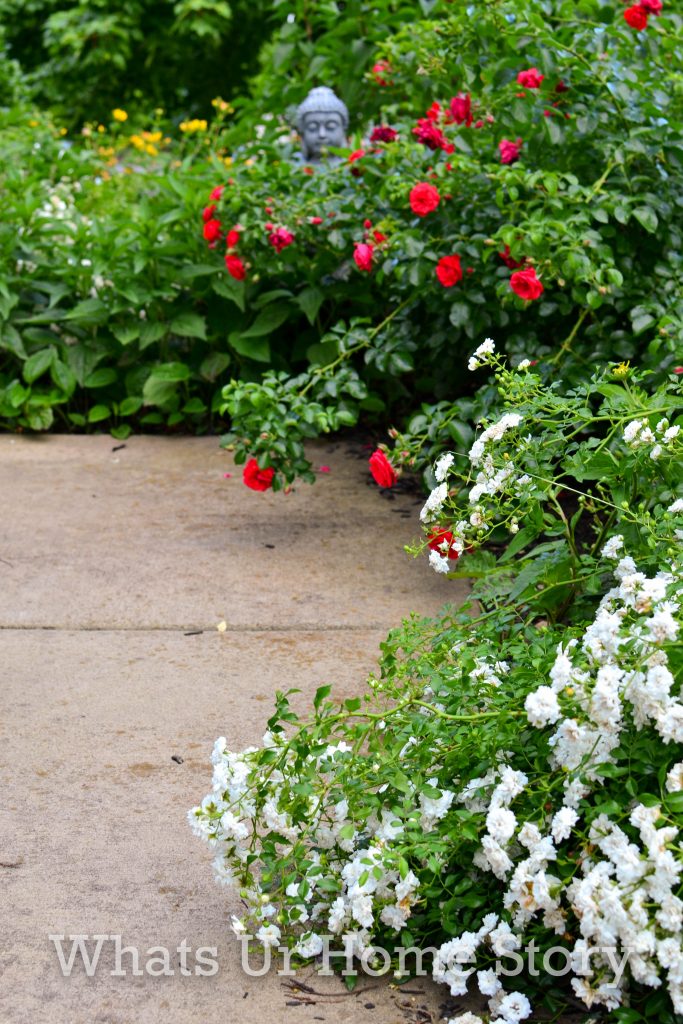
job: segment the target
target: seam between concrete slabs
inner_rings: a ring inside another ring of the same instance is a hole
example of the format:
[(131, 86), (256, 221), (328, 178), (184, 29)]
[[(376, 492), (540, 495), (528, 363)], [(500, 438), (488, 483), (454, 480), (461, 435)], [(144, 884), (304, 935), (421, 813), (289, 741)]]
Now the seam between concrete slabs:
[(363, 632), (380, 631), (387, 632), (394, 627), (381, 623), (368, 623), (360, 625), (328, 625), (311, 623), (292, 625), (263, 624), (249, 625), (226, 625), (226, 630), (218, 630), (215, 625), (209, 626), (186, 625), (180, 626), (108, 626), (50, 625), (0, 624), (0, 632), (34, 632), (38, 631), (53, 632), (109, 632), (113, 633), (124, 632), (140, 633), (153, 632), (163, 632), (196, 635), (205, 635), (226, 633), (258, 633), (269, 632), (288, 633)]

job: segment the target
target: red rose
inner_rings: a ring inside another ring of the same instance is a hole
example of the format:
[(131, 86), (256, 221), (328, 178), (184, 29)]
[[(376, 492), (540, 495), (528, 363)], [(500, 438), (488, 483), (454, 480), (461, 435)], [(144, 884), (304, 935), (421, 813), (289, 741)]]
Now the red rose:
[(389, 86), (393, 83), (384, 76), (391, 73), (391, 67), (388, 61), (384, 60), (380, 60), (373, 65), (372, 69), (372, 73), (376, 84), (383, 87)]
[(565, 81), (560, 80), (555, 87), (555, 92), (560, 94), (565, 92), (569, 90), (569, 87), (563, 82)]
[(264, 469), (260, 469), (256, 458), (252, 458), (244, 465), (243, 476), (243, 481), (247, 487), (256, 491), (263, 492), (271, 488), (274, 475), (274, 470), (271, 466)]
[(673, 371), (675, 374), (679, 375), (683, 374), (683, 366), (678, 366), (680, 367), (675, 367)]
[(412, 129), (412, 132), (420, 142), (432, 150), (442, 149), (446, 151), (450, 145), (447, 140), (441, 129), (428, 118), (422, 118), (418, 120), (416, 127)]
[(456, 253), (439, 259), (436, 268), (436, 276), (443, 287), (448, 288), (453, 286), (461, 280), (463, 275), (462, 272), (460, 258)]
[(377, 449), (369, 458), (369, 468), (374, 480), (380, 487), (387, 488), (394, 486), (398, 478), (394, 469), (389, 461), (381, 450)]
[(428, 109), (426, 113), (426, 117), (431, 121), (435, 122), (439, 120), (441, 115), (441, 105), (437, 102), (433, 102), (429, 109)]
[(451, 120), (458, 124), (464, 124), (468, 127), (472, 124), (471, 103), (471, 98), (469, 94), (461, 93), (451, 99), (449, 107), (449, 115)]
[(363, 223), (363, 227), (366, 229), (370, 229), (372, 226), (372, 222), (371, 220), (366, 218)]
[(421, 217), (425, 216), (437, 208), (440, 201), (440, 196), (438, 190), (432, 185), (428, 183), (419, 183), (412, 188), (409, 196), (409, 200), (412, 211), (417, 215)]
[(221, 222), (216, 219), (210, 219), (204, 223), (203, 236), (208, 243), (215, 243), (219, 238), (221, 234)]
[(521, 298), (528, 301), (538, 299), (543, 292), (544, 288), (540, 280), (537, 278), (535, 269), (532, 267), (527, 269), (518, 271), (511, 276), (510, 285), (513, 291)]
[(323, 223), (323, 218), (315, 216), (310, 218), (310, 221), (309, 221), (311, 225), (318, 225), (322, 223)]
[(348, 157), (348, 162), (353, 163), (361, 158), (365, 155), (365, 151), (363, 149), (359, 149), (352, 152)]
[(623, 15), (625, 20), (629, 26), (637, 31), (642, 31), (647, 27), (648, 21), (648, 11), (642, 4), (630, 7), (625, 10)]
[(216, 204), (211, 204), (203, 209), (202, 216), (204, 223), (210, 221), (213, 217), (216, 210)]
[(313, 175), (315, 172), (313, 167), (308, 165), (307, 165), (303, 167), (303, 173), (309, 175)]
[(498, 256), (505, 264), (509, 268), (514, 270), (524, 265), (525, 260), (523, 259), (518, 261), (512, 258), (510, 254), (510, 249), (509, 245), (506, 245), (503, 251), (498, 252)]
[(295, 236), (287, 228), (276, 228), (269, 236), (269, 242), (276, 250), (278, 254), (285, 248), (294, 242)]
[(436, 551), (445, 558), (446, 554), (450, 560), (456, 560), (460, 557), (458, 551), (453, 548), (454, 537), (451, 531), (434, 529), (428, 536), (428, 547), (432, 550)]
[(387, 240), (387, 236), (379, 230), (375, 229), (372, 233), (374, 239), (377, 244), (381, 244)]
[(237, 280), (244, 280), (246, 276), (246, 269), (242, 261), (239, 256), (227, 253), (225, 257), (225, 265), (230, 275)]
[(220, 185), (215, 187), (210, 194), (210, 199), (213, 200), (218, 201), (220, 200), (225, 187), (226, 186)]
[(502, 164), (510, 164), (514, 162), (519, 158), (519, 154), (523, 144), (522, 139), (518, 138), (515, 142), (505, 139), (501, 140), (498, 147)]
[(527, 89), (535, 89), (539, 88), (545, 76), (541, 74), (535, 67), (518, 73), (516, 82)]
[(372, 268), (373, 256), (373, 246), (366, 243), (355, 243), (353, 258), (360, 271), (370, 272)]
[(387, 125), (381, 125), (374, 128), (373, 129), (370, 136), (370, 142), (393, 142), (398, 136), (397, 130)]
[(644, 9), (649, 14), (656, 16), (660, 16), (663, 7), (662, 0), (640, 0), (640, 7)]
[(240, 235), (239, 231), (236, 227), (227, 232), (226, 240), (226, 244), (228, 248), (232, 248), (238, 245)]

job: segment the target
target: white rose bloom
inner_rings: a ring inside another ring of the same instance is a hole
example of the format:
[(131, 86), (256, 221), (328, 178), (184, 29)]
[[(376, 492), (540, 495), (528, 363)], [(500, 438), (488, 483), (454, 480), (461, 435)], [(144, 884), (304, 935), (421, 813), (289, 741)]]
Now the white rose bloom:
[(295, 952), (304, 959), (309, 959), (320, 954), (323, 948), (323, 942), (321, 938), (318, 934), (312, 932), (308, 933), (299, 940), (294, 948)]
[(256, 938), (261, 942), (264, 947), (278, 945), (281, 935), (280, 929), (275, 924), (269, 924), (261, 927), (256, 934)]
[(619, 553), (623, 547), (624, 539), (622, 535), (615, 535), (609, 539), (603, 548), (601, 554), (603, 558), (608, 558), (612, 559), (617, 558)]
[(551, 825), (551, 831), (554, 841), (559, 842), (570, 837), (572, 828), (578, 820), (579, 816), (575, 810), (569, 807), (562, 807), (553, 817)]
[(668, 511), (674, 513), (683, 513), (683, 498), (678, 498), (668, 507)]
[(514, 992), (506, 995), (501, 1001), (498, 1007), (498, 1013), (501, 1018), (509, 1024), (516, 1024), (530, 1016), (532, 1010), (531, 1005), (526, 996), (519, 992)]
[(666, 780), (666, 788), (669, 793), (678, 792), (683, 791), (683, 762), (677, 762), (671, 769), (667, 775)]
[(525, 708), (528, 720), (531, 724), (538, 728), (555, 723), (562, 716), (556, 694), (549, 686), (541, 686), (534, 692), (528, 695), (525, 701)]
[(451, 453), (446, 453), (437, 460), (434, 471), (435, 479), (440, 483), (445, 480), (454, 461), (454, 455)]

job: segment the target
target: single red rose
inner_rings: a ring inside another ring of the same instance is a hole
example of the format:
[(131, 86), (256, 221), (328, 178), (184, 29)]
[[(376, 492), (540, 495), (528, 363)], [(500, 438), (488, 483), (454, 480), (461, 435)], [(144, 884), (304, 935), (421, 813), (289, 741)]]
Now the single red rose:
[(413, 212), (422, 218), (439, 207), (440, 197), (438, 190), (433, 185), (423, 182), (416, 185), (412, 188), (409, 197), (410, 206)]
[(460, 257), (456, 254), (440, 257), (436, 267), (436, 276), (443, 287), (449, 288), (457, 284), (463, 278)]
[(375, 229), (372, 234), (374, 239), (377, 244), (381, 244), (387, 240), (387, 237), (382, 231)]
[(225, 188), (225, 185), (219, 185), (212, 190), (210, 194), (210, 199), (215, 201), (219, 201)]
[(440, 128), (427, 118), (423, 118), (417, 121), (416, 127), (412, 129), (412, 132), (420, 142), (432, 150), (440, 149), (446, 152), (453, 152), (455, 147), (448, 140)]
[(379, 125), (372, 129), (370, 137), (370, 142), (393, 142), (398, 136), (398, 132), (393, 128), (387, 125)]
[(640, 0), (640, 6), (649, 14), (656, 16), (660, 15), (663, 7), (662, 0)]
[(285, 228), (278, 228), (269, 233), (269, 242), (276, 250), (278, 254), (285, 248), (294, 242), (295, 238), (294, 234)]
[(674, 368), (673, 372), (678, 375), (683, 374), (683, 366), (679, 366)]
[(237, 280), (244, 280), (246, 276), (246, 269), (240, 257), (236, 255), (228, 253), (225, 257), (225, 265), (230, 275)]
[(323, 218), (315, 216), (310, 218), (310, 224), (313, 225), (318, 225), (322, 223), (323, 223)]
[(390, 488), (396, 484), (398, 478), (396, 472), (384, 453), (379, 448), (369, 457), (369, 467), (372, 477), (379, 486), (385, 488)]
[(453, 547), (454, 537), (452, 531), (434, 529), (427, 535), (428, 547), (432, 550), (436, 551), (444, 557), (447, 557), (452, 560), (457, 560), (459, 557), (459, 552)]
[(232, 228), (234, 229), (229, 230), (226, 237), (226, 242), (227, 248), (232, 248), (236, 247), (239, 241), (240, 237), (240, 231), (236, 228)]
[(458, 124), (464, 124), (468, 127), (472, 124), (471, 103), (471, 99), (470, 94), (465, 94), (461, 93), (451, 99), (447, 118)]
[(216, 219), (211, 219), (205, 222), (203, 230), (203, 236), (205, 240), (211, 244), (216, 242), (219, 238), (221, 234), (221, 222)]
[(482, 128), (484, 125), (484, 121), (480, 119), (475, 123), (474, 128), (478, 129)]
[(514, 162), (518, 159), (523, 143), (521, 138), (517, 138), (516, 143), (506, 139), (501, 140), (498, 147), (499, 148), (501, 163), (506, 164), (510, 164)]
[(359, 149), (352, 152), (348, 157), (348, 162), (353, 163), (361, 158), (366, 155), (364, 149)]
[(217, 208), (215, 203), (206, 206), (202, 212), (202, 218), (205, 223), (212, 219)]
[(517, 83), (527, 89), (535, 89), (539, 88), (545, 76), (540, 73), (537, 68), (533, 68), (519, 72), (516, 79)]
[(642, 5), (638, 5), (627, 8), (624, 12), (623, 16), (628, 25), (637, 31), (642, 31), (647, 27), (648, 21), (648, 10)]
[(353, 258), (359, 270), (369, 273), (372, 269), (373, 256), (374, 250), (372, 245), (365, 243), (355, 243)]
[(372, 68), (372, 73), (376, 84), (385, 88), (393, 83), (386, 77), (392, 70), (388, 61), (384, 60), (380, 60), (375, 63)]
[(363, 227), (366, 229), (370, 229), (372, 226), (372, 222), (371, 220), (366, 218), (363, 223)]
[(524, 265), (525, 261), (524, 259), (518, 261), (512, 258), (510, 254), (510, 246), (506, 244), (504, 250), (498, 253), (499, 258), (504, 262), (507, 267), (514, 270)]
[(431, 121), (435, 122), (439, 120), (441, 116), (441, 107), (440, 103), (434, 101), (426, 113), (426, 118)]
[(243, 481), (247, 487), (256, 491), (264, 492), (272, 487), (272, 482), (275, 471), (271, 466), (260, 470), (256, 458), (252, 458), (244, 465), (243, 476)]
[(543, 292), (544, 288), (540, 280), (537, 278), (535, 269), (531, 267), (512, 274), (510, 281), (510, 285), (513, 291), (520, 297), (525, 300), (530, 301), (538, 299)]
[(303, 167), (303, 173), (309, 175), (313, 175), (315, 172), (313, 167), (308, 165), (307, 165)]
[(568, 86), (563, 82), (565, 81), (559, 80), (555, 87), (555, 92), (560, 94), (565, 92), (569, 90), (569, 86)]

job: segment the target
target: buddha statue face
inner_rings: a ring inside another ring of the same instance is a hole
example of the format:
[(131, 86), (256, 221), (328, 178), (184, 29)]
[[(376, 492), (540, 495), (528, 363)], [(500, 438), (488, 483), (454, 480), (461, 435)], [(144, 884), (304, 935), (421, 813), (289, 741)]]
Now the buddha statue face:
[(302, 133), (303, 154), (305, 158), (313, 160), (320, 160), (323, 148), (331, 146), (342, 148), (346, 146), (345, 129), (341, 115), (333, 111), (311, 111), (303, 116)]
[(306, 98), (297, 109), (296, 123), (302, 140), (302, 159), (314, 162), (320, 161), (325, 148), (330, 147), (346, 148), (347, 144), (346, 133), (349, 120), (348, 110), (343, 102), (328, 87), (320, 86), (311, 90)]

